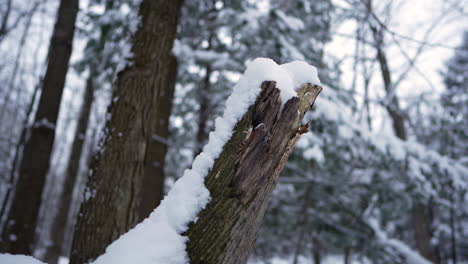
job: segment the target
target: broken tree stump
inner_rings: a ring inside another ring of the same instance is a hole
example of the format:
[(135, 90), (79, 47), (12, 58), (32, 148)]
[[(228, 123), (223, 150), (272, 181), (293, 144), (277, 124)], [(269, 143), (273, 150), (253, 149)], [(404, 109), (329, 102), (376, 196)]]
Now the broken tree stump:
[(205, 209), (200, 212), (195, 223), (190, 224), (188, 231), (183, 234), (188, 236), (187, 249), (191, 264), (239, 264), (246, 263), (249, 256), (254, 247), (256, 236), (269, 201), (279, 175), (300, 136), (304, 132), (301, 122), (305, 114), (311, 107), (322, 88), (318, 85), (304, 84), (297, 90), (297, 97), (293, 97), (283, 105), (280, 96), (280, 92), (274, 81), (265, 81), (262, 85), (262, 90), (256, 101), (236, 125), (231, 138), (224, 146), (223, 150), (205, 179), (205, 184), (211, 195), (211, 200)]

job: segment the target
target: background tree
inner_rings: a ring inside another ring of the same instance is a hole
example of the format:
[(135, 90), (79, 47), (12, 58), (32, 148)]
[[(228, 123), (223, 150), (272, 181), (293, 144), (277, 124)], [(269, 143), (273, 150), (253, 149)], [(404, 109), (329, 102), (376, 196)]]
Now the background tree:
[[(85, 66), (89, 67), (89, 75), (86, 80), (85, 89), (83, 96), (83, 102), (78, 116), (78, 120), (75, 134), (71, 148), (71, 152), (65, 173), (62, 191), (58, 199), (58, 207), (57, 214), (53, 220), (51, 231), (51, 241), (44, 259), (50, 264), (57, 263), (60, 256), (67, 255), (69, 250), (67, 247), (68, 243), (65, 243), (65, 234), (67, 229), (73, 229), (74, 225), (67, 224), (73, 200), (73, 191), (78, 185), (79, 168), (88, 128), (96, 86), (96, 80), (99, 74), (98, 69), (103, 65), (102, 60), (103, 51), (109, 31), (112, 29), (110, 24), (100, 25), (100, 33), (98, 39), (92, 39), (88, 42), (88, 46), (84, 51), (93, 54), (90, 62)], [(113, 9), (114, 1), (106, 1), (105, 6), (105, 10), (104, 16), (108, 12)]]
[(35, 229), (44, 185), (47, 173), (55, 135), (55, 127), (67, 72), (69, 59), (72, 51), (72, 45), (75, 27), (75, 22), (78, 10), (78, 1), (62, 1), (58, 10), (56, 23), (52, 37), (47, 69), (42, 86), (42, 90), (37, 111), (35, 115), (34, 122), (29, 132), (29, 136), (25, 144), (19, 170), (19, 177), (6, 223), (2, 232), (2, 249), (14, 253), (31, 254), (34, 241)]
[[(446, 62), (446, 69), (442, 71), (445, 88), (441, 94), (431, 99), (424, 98), (418, 110), (410, 114), (417, 116), (412, 126), (421, 141), (430, 148), (435, 150), (466, 165), (466, 146), (468, 142), (466, 116), (467, 118), (466, 98), (465, 94), (468, 87), (466, 72), (467, 64), (467, 47), (468, 39), (466, 31), (463, 36), (463, 42), (454, 52), (453, 57)], [(442, 260), (456, 263), (461, 259), (465, 259), (464, 250), (467, 246), (462, 238), (466, 236), (465, 232), (460, 228), (467, 220), (466, 207), (459, 205), (465, 201), (466, 190), (459, 191), (456, 187), (458, 183), (453, 179), (444, 177), (441, 194), (445, 203), (435, 203), (434, 214), (434, 222), (435, 231), (439, 244)], [(424, 109), (429, 106), (434, 110), (427, 113)]]
[[(139, 11), (141, 22), (136, 31), (133, 39), (131, 65), (126, 66), (118, 75), (108, 112), (110, 117), (105, 126), (105, 134), (101, 142), (100, 149), (95, 155), (92, 162), (86, 189), (85, 198), (80, 210), (71, 253), (71, 263), (82, 263), (95, 258), (104, 252), (107, 245), (136, 224), (138, 219), (138, 208), (141, 203), (141, 195), (144, 189), (144, 178), (145, 164), (153, 134), (152, 130), (160, 120), (155, 107), (161, 99), (161, 95), (167, 92), (166, 86), (169, 70), (168, 66), (172, 63), (171, 56), (172, 44), (175, 37), (181, 1), (175, 1), (168, 3), (164, 1), (142, 1)], [(110, 182), (116, 182), (112, 189), (107, 188)], [(94, 232), (97, 225), (101, 232)]]

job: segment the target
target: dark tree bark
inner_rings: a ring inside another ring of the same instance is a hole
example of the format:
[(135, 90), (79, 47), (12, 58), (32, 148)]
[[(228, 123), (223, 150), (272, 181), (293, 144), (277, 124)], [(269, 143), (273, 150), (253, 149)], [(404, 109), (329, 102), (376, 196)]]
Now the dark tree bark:
[[(372, 33), (377, 54), (377, 61), (379, 62), (381, 74), (387, 96), (385, 107), (392, 121), (394, 132), (397, 137), (404, 141), (407, 140), (407, 134), (405, 124), (405, 118), (402, 112), (392, 79), (387, 57), (384, 51), (384, 36), (382, 28), (378, 28), (370, 23), (369, 25)], [(411, 219), (415, 235), (416, 245), (420, 254), (425, 258), (436, 264), (440, 263), (440, 260), (437, 248), (432, 246), (430, 242), (432, 237), (431, 224), (429, 217), (425, 213), (427, 205), (426, 205), (418, 201), (413, 207), (411, 214)], [(372, 9), (371, 0), (367, 0), (367, 7), (370, 13)]]
[(456, 214), (455, 207), (456, 209), (455, 194), (455, 189), (451, 186), (452, 190), (452, 194), (450, 196), (450, 202), (451, 200), (449, 217), (450, 229), (451, 250), (451, 252), (452, 264), (457, 264), (458, 262), (457, 246), (457, 242), (456, 221)]
[[(195, 142), (194, 154), (193, 159), (202, 152), (203, 147), (208, 139), (209, 128), (208, 127), (208, 121), (213, 109), (210, 104), (211, 76), (212, 78), (213, 70), (212, 66), (209, 62), (208, 64), (204, 65), (205, 73), (203, 80), (200, 85), (198, 89), (199, 108), (198, 115), (198, 121), (197, 123), (198, 127)], [(216, 41), (216, 31), (214, 31), (212, 26), (215, 20), (219, 13), (215, 6), (216, 1), (208, 1), (206, 4), (210, 6), (207, 13), (205, 14), (208, 18), (206, 27), (208, 32), (207, 40), (208, 46), (206, 47), (206, 51), (213, 51), (213, 46)]]
[(206, 73), (202, 84), (201, 85), (199, 95), (200, 99), (199, 106), (198, 120), (197, 125), (198, 123), (198, 129), (196, 137), (196, 148), (194, 153), (196, 157), (201, 152), (204, 145), (208, 137), (207, 124), (210, 112), (209, 105), (210, 101), (209, 99), (210, 85), (211, 87), (210, 81), (212, 70), (209, 64), (205, 69)]
[[(310, 207), (311, 202), (309, 197), (311, 191), (311, 187), (312, 186), (308, 185), (305, 190), (303, 203), (302, 210), (302, 217), (301, 222), (297, 224), (300, 226), (300, 229), (296, 246), (293, 260), (293, 264), (298, 264), (299, 260), (299, 256), (300, 256), (303, 250), (303, 247), (305, 236), (307, 233), (306, 231), (308, 227), (309, 223), (309, 215), (307, 212)], [(313, 245), (315, 249), (315, 242)]]
[[(16, 18), (12, 17), (13, 13), (13, 0), (6, 0), (3, 7), (4, 7), (0, 12), (0, 44), (1, 44), (8, 34), (19, 25), (21, 20), (26, 17), (30, 18), (35, 10), (34, 11), (24, 12), (17, 12)], [(38, 3), (34, 3), (34, 7), (38, 5)]]
[(45, 260), (48, 264), (53, 264), (58, 262), (58, 259), (64, 251), (63, 246), (64, 239), (70, 207), (73, 199), (73, 193), (79, 172), (80, 161), (85, 139), (94, 96), (94, 84), (93, 86), (95, 72), (92, 72), (88, 78), (86, 84), (82, 108), (79, 115), (76, 131), (67, 168), (65, 172), (65, 177), (62, 191), (59, 197), (57, 214), (53, 220), (51, 231), (51, 244), (47, 249)]
[(172, 104), (177, 74), (177, 59), (172, 55), (167, 64), (168, 72), (166, 75), (165, 87), (159, 90), (159, 97), (154, 116), (151, 117), (155, 119), (153, 130), (148, 141), (147, 152), (145, 156), (145, 164), (143, 182), (143, 188), (140, 198), (138, 213), (138, 218), (137, 222), (141, 222), (158, 206), (164, 195), (164, 189), (165, 175), (164, 171), (165, 159), (168, 147), (169, 125), (169, 119), (172, 109)]
[(316, 239), (314, 237), (313, 242), (314, 245), (312, 255), (313, 253), (314, 264), (320, 264), (321, 262), (320, 242)]
[(23, 151), (23, 156), (19, 168), (19, 177), (8, 217), (2, 233), (1, 250), (12, 253), (31, 255), (33, 247), (36, 226), (43, 189), (49, 166), (55, 135), (55, 129), (70, 56), (72, 51), (72, 45), (75, 28), (75, 23), (78, 10), (78, 0), (61, 0), (49, 50), (49, 60), (43, 83), (43, 87), (33, 125), (30, 131), (30, 135), (25, 144)]
[[(66, 232), (73, 232), (66, 228), (70, 228), (70, 223), (68, 223), (69, 216), (73, 200), (73, 192), (78, 183), (79, 169), (90, 118), (94, 98), (95, 86), (95, 80), (98, 75), (98, 70), (99, 58), (94, 58), (89, 67), (89, 75), (86, 82), (81, 109), (78, 120), (74, 139), (72, 145), (70, 156), (65, 174), (65, 179), (63, 184), (63, 188), (58, 200), (58, 210), (53, 222), (50, 235), (51, 243), (47, 248), (45, 256), (45, 261), (49, 264), (57, 263), (61, 255), (67, 256), (68, 249), (65, 242)], [(100, 29), (101, 34), (98, 40), (97, 46), (95, 49), (99, 54), (105, 47), (106, 39), (110, 29), (110, 25), (103, 25)], [(111, 0), (105, 2), (106, 10), (112, 9), (114, 2)]]
[(298, 97), (291, 98), (281, 109), (281, 101), (275, 81), (263, 82), (261, 93), (254, 104), (237, 124), (232, 137), (224, 146), (222, 152), (215, 162), (205, 180), (205, 184), (211, 195), (211, 200), (207, 207), (199, 213), (197, 222), (190, 225), (186, 234), (189, 239), (187, 249), (191, 264), (245, 264), (255, 244), (256, 236), (272, 192), (276, 184), (278, 176), (303, 130), (300, 123), (306, 111), (310, 108), (322, 87), (304, 84), (298, 92)]
[(12, 0), (8, 0), (6, 1), (5, 10), (1, 13), (0, 28), (0, 44), (8, 32), (8, 26), (9, 18), (11, 13), (12, 5)]
[(351, 264), (351, 251), (349, 247), (346, 247), (344, 250), (344, 264)]
[[(33, 110), (37, 97), (37, 95), (42, 85), (42, 77), (38, 83), (35, 87), (30, 101), (28, 105), (24, 119), (23, 118), (22, 130), (17, 143), (16, 144), (11, 169), (9, 173), (8, 181), (9, 185), (6, 191), (6, 193), (3, 199), (2, 205), (0, 211), (0, 218), (2, 219), (7, 210), (9, 206), (10, 198), (13, 191), (13, 187), (17, 170), (17, 166), (21, 159), (22, 150), (29, 134), (29, 121), (32, 114)], [(2, 226), (1, 226), (3, 231), (3, 224)]]
[(173, 60), (171, 52), (176, 33), (182, 0), (167, 1), (163, 0), (143, 0), (140, 6), (139, 13), (141, 21), (133, 39), (132, 53), (133, 52), (132, 64), (118, 74), (113, 93), (114, 99), (108, 109), (110, 118), (107, 122), (105, 128), (105, 134), (100, 144), (100, 150), (95, 154), (91, 163), (85, 194), (85, 199), (82, 203), (75, 231), (70, 259), (70, 263), (85, 263), (101, 255), (109, 244), (135, 225), (138, 219), (139, 208), (144, 190), (146, 164), (148, 160), (147, 156), (150, 150), (151, 140), (154, 134), (152, 130), (160, 120), (158, 113), (158, 105), (161, 101), (161, 97), (168, 91), (166, 85)]
[(436, 248), (431, 245), (432, 234), (431, 229), (429, 218), (427, 215), (426, 211), (428, 207), (426, 204), (418, 203), (413, 206), (412, 211), (411, 219), (413, 227), (415, 234), (415, 239), (417, 248), (421, 255), (435, 264), (440, 263), (440, 258)]

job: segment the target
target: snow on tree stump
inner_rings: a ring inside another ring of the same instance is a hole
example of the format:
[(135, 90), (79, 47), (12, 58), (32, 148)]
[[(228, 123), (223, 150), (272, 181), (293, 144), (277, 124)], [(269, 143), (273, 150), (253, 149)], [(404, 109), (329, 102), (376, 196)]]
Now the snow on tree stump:
[(191, 264), (233, 264), (246, 263), (249, 255), (254, 247), (256, 237), (273, 190), (277, 182), (278, 177), (301, 134), (307, 131), (300, 124), (305, 114), (311, 107), (322, 88), (318, 85), (304, 84), (297, 90), (297, 97), (293, 97), (283, 105), (281, 101), (280, 92), (274, 81), (265, 81), (262, 85), (261, 94), (243, 117), (236, 125), (232, 137), (224, 146), (222, 153), (217, 159), (205, 179), (205, 184), (211, 195), (211, 200), (205, 209), (200, 212), (196, 222), (191, 224), (188, 231), (184, 235), (188, 236), (187, 250)]

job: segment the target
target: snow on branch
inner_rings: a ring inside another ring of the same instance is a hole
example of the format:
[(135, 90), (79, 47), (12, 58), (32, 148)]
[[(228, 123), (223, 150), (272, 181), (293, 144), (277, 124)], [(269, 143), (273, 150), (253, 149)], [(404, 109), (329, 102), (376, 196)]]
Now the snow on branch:
[(379, 226), (377, 218), (370, 218), (368, 222), (372, 228), (379, 242), (383, 244), (391, 247), (404, 256), (408, 264), (430, 264), (432, 263), (423, 257), (416, 251), (412, 249), (407, 245), (403, 242), (397, 239), (389, 238), (383, 229)]

